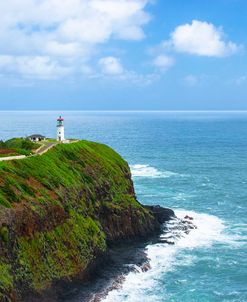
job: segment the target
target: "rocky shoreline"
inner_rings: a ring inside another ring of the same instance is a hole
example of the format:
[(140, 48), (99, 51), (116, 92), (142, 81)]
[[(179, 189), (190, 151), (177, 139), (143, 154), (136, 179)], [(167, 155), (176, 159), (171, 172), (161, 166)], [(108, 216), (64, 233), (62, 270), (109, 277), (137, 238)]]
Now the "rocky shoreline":
[(148, 258), (145, 252), (145, 247), (149, 242), (138, 242), (140, 243), (129, 242), (128, 245), (124, 243), (114, 247), (110, 248), (108, 252), (104, 257), (102, 262), (92, 270), (88, 280), (83, 283), (78, 280), (73, 283), (63, 287), (57, 300), (59, 302), (77, 302), (81, 301), (88, 302), (98, 302), (105, 298), (110, 291), (121, 288), (127, 274), (140, 269), (146, 270), (149, 266)]
[(154, 232), (145, 236), (135, 236), (131, 238), (124, 238), (120, 240), (108, 242), (109, 246), (106, 252), (97, 256), (96, 258), (86, 270), (69, 280), (61, 280), (55, 283), (47, 291), (43, 291), (40, 295), (31, 293), (24, 298), (24, 302), (100, 302), (107, 296), (110, 291), (120, 289), (125, 280), (125, 277), (131, 272), (139, 273), (148, 271), (151, 267), (146, 251), (147, 245), (151, 245), (159, 243), (174, 244), (179, 239), (189, 234), (191, 230), (198, 228), (193, 222), (193, 218), (187, 215), (182, 219), (177, 218), (173, 210), (167, 208), (163, 208), (159, 206), (144, 206), (154, 215), (156, 222), (156, 227)]
[(120, 239), (114, 240), (108, 240), (108, 248), (106, 252), (99, 254), (86, 270), (69, 280), (61, 280), (53, 284), (53, 286), (39, 294), (30, 292), (26, 294), (23, 301), (28, 302), (82, 302), (99, 302), (112, 290), (120, 288), (127, 274), (134, 271), (145, 271), (150, 269), (149, 260), (145, 251), (145, 247), (149, 244), (154, 244), (158, 242), (160, 235), (163, 231), (164, 223), (169, 221), (171, 219), (175, 218), (175, 214), (173, 210), (156, 206), (145, 206), (145, 208), (151, 212), (155, 219), (153, 231), (146, 234), (142, 233), (134, 236), (126, 236)]
[[(193, 222), (193, 218), (187, 215), (182, 219), (178, 219), (173, 211), (173, 210), (160, 207), (161, 206), (146, 206), (155, 216), (160, 226), (160, 231), (145, 239), (141, 238), (133, 240), (129, 240), (126, 242), (122, 242), (112, 246), (104, 256), (98, 265), (94, 267), (90, 274), (87, 282), (83, 284), (78, 280), (71, 284), (64, 287), (60, 293), (57, 302), (99, 302), (107, 296), (110, 291), (119, 289), (121, 288), (126, 276), (131, 272), (139, 273), (148, 271), (151, 268), (150, 261), (146, 252), (146, 246), (160, 243), (175, 244), (175, 240), (179, 239), (182, 236), (187, 236), (190, 232), (198, 227)], [(169, 233), (169, 240), (162, 237)]]

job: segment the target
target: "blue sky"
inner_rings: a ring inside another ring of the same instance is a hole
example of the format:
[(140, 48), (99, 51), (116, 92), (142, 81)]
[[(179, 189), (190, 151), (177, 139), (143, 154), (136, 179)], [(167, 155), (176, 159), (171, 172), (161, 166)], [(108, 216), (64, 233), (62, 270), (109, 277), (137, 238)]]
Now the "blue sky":
[(247, 2), (243, 0), (130, 0), (10, 0), (0, 2), (0, 110), (18, 109), (109, 110), (247, 110)]

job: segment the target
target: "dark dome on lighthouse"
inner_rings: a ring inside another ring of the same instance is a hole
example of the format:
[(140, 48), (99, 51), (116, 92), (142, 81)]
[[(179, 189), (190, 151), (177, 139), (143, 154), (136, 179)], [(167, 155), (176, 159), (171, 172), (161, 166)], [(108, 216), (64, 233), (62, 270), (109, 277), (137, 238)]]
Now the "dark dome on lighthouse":
[(63, 119), (61, 115), (57, 120), (58, 121), (64, 121), (64, 117)]

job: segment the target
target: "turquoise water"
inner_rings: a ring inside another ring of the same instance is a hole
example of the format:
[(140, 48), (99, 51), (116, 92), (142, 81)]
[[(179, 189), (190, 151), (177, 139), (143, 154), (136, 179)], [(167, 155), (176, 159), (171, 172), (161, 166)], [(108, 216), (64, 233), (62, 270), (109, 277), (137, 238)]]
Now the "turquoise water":
[[(144, 113), (140, 112), (101, 112), (64, 112), (66, 136), (98, 141), (108, 144), (118, 151), (130, 163), (138, 199), (144, 204), (158, 204), (173, 208), (178, 216), (183, 217), (188, 213), (193, 217), (198, 228), (172, 246), (161, 244), (147, 246), (147, 252), (151, 262), (151, 270), (145, 273), (129, 273), (121, 289), (110, 292), (105, 301), (151, 302), (174, 302), (181, 301), (185, 302), (202, 301), (210, 302), (235, 301), (247, 301), (247, 113), (207, 112), (203, 113), (155, 112)], [(55, 136), (55, 119), (60, 112), (0, 112), (0, 135), (2, 139), (39, 133), (49, 136)]]

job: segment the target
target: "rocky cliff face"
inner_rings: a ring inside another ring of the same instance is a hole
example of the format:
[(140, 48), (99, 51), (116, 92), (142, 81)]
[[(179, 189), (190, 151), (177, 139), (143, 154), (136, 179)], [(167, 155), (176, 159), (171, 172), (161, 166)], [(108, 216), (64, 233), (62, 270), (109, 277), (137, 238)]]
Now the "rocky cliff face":
[(108, 244), (123, 240), (146, 237), (158, 231), (163, 220), (167, 220), (173, 213), (161, 209), (145, 208), (136, 200), (128, 164), (115, 152), (107, 146), (90, 142), (83, 141), (67, 145), (58, 145), (44, 155), (21, 160), (0, 163), (0, 301), (35, 301), (35, 296), (42, 300), (43, 293), (49, 291), (59, 280), (68, 281), (86, 272), (107, 249)]

